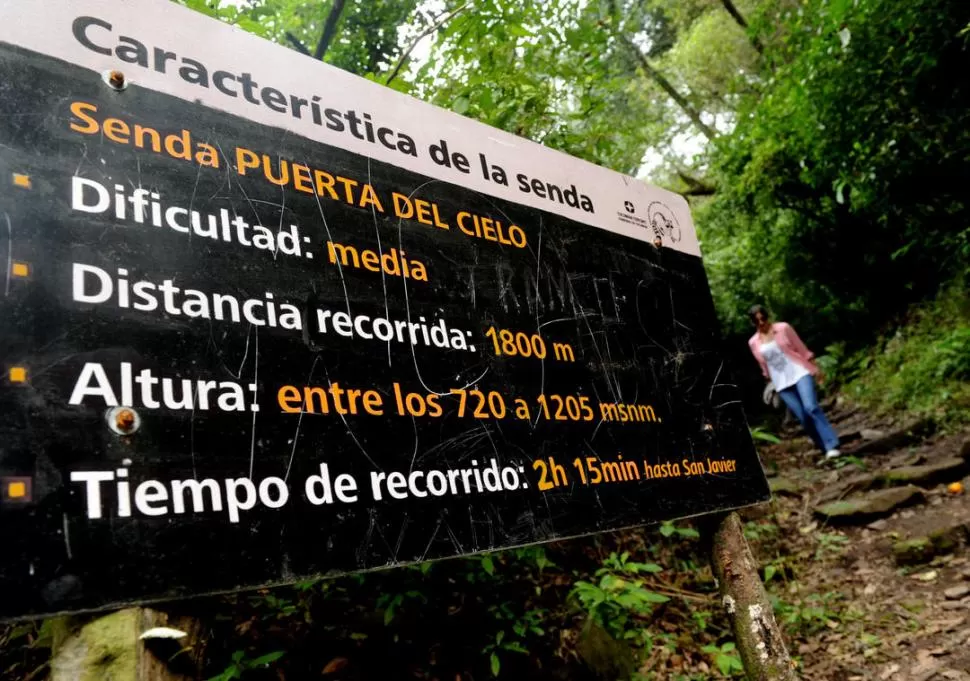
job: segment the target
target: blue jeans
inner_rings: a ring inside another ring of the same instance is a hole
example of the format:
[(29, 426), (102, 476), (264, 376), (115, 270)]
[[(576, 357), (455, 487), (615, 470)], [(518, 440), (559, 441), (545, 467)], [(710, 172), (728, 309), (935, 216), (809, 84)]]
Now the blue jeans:
[(818, 448), (825, 452), (838, 448), (839, 444), (838, 436), (828, 421), (817, 401), (814, 378), (810, 375), (802, 378), (794, 385), (779, 392), (780, 396)]

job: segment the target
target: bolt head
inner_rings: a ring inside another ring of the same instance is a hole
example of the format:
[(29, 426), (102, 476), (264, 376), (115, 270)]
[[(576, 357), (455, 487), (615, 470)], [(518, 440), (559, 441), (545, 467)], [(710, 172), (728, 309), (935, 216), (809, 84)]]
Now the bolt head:
[(128, 82), (124, 73), (118, 70), (112, 70), (108, 71), (102, 72), (102, 80), (112, 88), (117, 91), (122, 91), (128, 87)]
[(106, 412), (105, 416), (108, 427), (115, 433), (119, 435), (132, 435), (138, 430), (141, 424), (141, 420), (137, 412), (130, 407), (118, 406), (110, 409)]

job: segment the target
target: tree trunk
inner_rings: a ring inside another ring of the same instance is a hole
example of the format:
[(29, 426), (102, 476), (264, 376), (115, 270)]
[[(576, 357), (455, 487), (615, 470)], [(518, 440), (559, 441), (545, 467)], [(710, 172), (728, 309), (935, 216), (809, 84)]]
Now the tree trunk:
[(635, 44), (623, 34), (617, 34), (619, 39), (623, 42), (639, 62), (644, 73), (658, 85), (679, 107), (701, 133), (710, 140), (714, 140), (717, 136), (717, 132), (712, 127), (705, 124), (701, 118), (699, 111), (694, 108), (685, 96), (681, 95), (670, 81), (658, 70), (652, 66), (647, 58)]
[[(96, 617), (61, 617), (54, 622), (50, 681), (196, 681), (201, 678), (204, 645), (199, 622), (189, 616), (174, 615), (147, 608), (129, 608)], [(156, 627), (170, 628), (186, 633), (182, 638), (159, 638), (139, 639), (142, 634)]]
[(314, 53), (314, 57), (319, 60), (323, 59), (336, 33), (337, 24), (345, 5), (345, 0), (333, 0), (333, 3), (325, 21), (323, 30)]
[(721, 0), (725, 9), (738, 25), (748, 34), (753, 46), (759, 54), (763, 54), (764, 49), (763, 46), (758, 38), (750, 35), (749, 30), (749, 25), (743, 16), (734, 4), (732, 0)]
[(718, 582), (722, 601), (727, 611), (748, 679), (752, 681), (796, 681), (797, 677), (781, 631), (775, 619), (773, 609), (759, 575), (758, 566), (744, 537), (739, 516), (734, 511), (718, 519), (714, 530), (711, 557), (714, 574)]

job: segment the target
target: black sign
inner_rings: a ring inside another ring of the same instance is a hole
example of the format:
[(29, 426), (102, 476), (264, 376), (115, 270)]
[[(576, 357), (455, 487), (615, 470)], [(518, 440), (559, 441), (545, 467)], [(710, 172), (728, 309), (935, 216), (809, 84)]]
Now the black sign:
[[(118, 91), (95, 71), (9, 45), (0, 50), (0, 260), (6, 269), (0, 306), (0, 547), (0, 617), (35, 615), (244, 588), (436, 559), (634, 526), (760, 502), (769, 495), (735, 390), (717, 353), (717, 323), (702, 263), (698, 256), (654, 244), (655, 220), (639, 240), (427, 176), (133, 84)], [(667, 215), (663, 207), (620, 203), (595, 211)]]

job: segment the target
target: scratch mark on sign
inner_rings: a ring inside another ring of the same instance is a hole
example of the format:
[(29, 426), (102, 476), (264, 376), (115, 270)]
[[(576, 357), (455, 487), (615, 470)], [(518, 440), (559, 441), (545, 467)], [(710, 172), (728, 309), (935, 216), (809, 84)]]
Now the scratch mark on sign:
[(715, 376), (710, 391), (708, 400), (712, 402), (714, 389), (718, 386), (717, 381), (719, 377), (724, 365), (723, 360), (720, 364)]
[[(536, 253), (536, 277), (535, 281), (536, 295), (537, 301), (539, 298), (540, 283), (541, 271), (541, 261), (543, 237), (543, 221), (540, 215), (539, 224), (539, 232)], [(540, 379), (539, 394), (545, 394), (545, 374), (546, 364), (545, 355), (540, 359)], [(536, 323), (536, 333), (539, 334), (541, 329), (540, 316), (540, 305), (537, 303), (535, 307)], [(532, 426), (533, 430), (537, 427), (540, 413), (537, 409), (536, 419)]]
[[(257, 411), (252, 411), (251, 434), (249, 472), (248, 476), (251, 481), (253, 475), (255, 452), (255, 438)], [(254, 329), (255, 337), (254, 360), (254, 370), (253, 383), (258, 386), (259, 345), (258, 338), (258, 328)]]
[(443, 457), (452, 448), (456, 450), (458, 460), (463, 460), (472, 456), (475, 449), (484, 436), (479, 431), (478, 426), (472, 426), (471, 428), (456, 435), (446, 439), (424, 451), (419, 458), (419, 462), (423, 464), (424, 460), (433, 459), (440, 451)]
[[(604, 377), (611, 394), (614, 402), (620, 401), (615, 389), (607, 366), (595, 338), (596, 334), (593, 330), (582, 302), (579, 298), (577, 294), (571, 277), (567, 277), (567, 283), (574, 300), (578, 301), (578, 311), (589, 333), (590, 341), (603, 369)], [(562, 262), (564, 268), (566, 263)], [(562, 260), (561, 254), (559, 259)]]
[[(297, 420), (296, 430), (293, 437), (291, 453), (284, 476), (284, 482), (288, 481), (288, 477), (290, 472), (298, 442), (300, 429), (305, 412), (305, 399)], [(306, 385), (310, 385), (316, 366), (320, 358), (319, 354), (315, 356), (306, 381)]]
[(71, 561), (73, 559), (70, 539), (69, 524), (67, 514), (63, 512), (62, 517), (62, 523), (65, 546), (67, 558)]
[(414, 447), (412, 455), (412, 459), (409, 468), (409, 473), (413, 472), (414, 466), (418, 451), (419, 440), (418, 435), (416, 418), (412, 412), (411, 416), (412, 424), (414, 432)]
[[(371, 203), (370, 207), (376, 235), (379, 256), (383, 263), (383, 255), (378, 218), (376, 214), (375, 204)], [(385, 311), (385, 318), (390, 317), (387, 289), (386, 274), (382, 266), (380, 269)], [(373, 185), (372, 176), (371, 158), (367, 156), (367, 181), (369, 185)], [(391, 340), (386, 341), (388, 367), (392, 367), (391, 350)]]
[[(352, 440), (355, 443), (369, 463), (378, 471), (383, 471), (384, 469), (378, 466), (363, 446), (350, 426), (343, 411), (338, 411), (338, 414)], [(324, 368), (326, 379), (327, 377), (328, 386), (332, 388), (334, 384), (329, 375), (329, 370), (325, 362)], [(301, 410), (301, 418), (305, 409), (305, 400)]]
[[(446, 392), (436, 390), (427, 385), (423, 377), (417, 361), (415, 346), (411, 343), (410, 350), (413, 364), (418, 381), (427, 392), (441, 396), (450, 394), (451, 389)], [(402, 278), (407, 323), (411, 324), (412, 320), (411, 308), (407, 282), (407, 278)], [(462, 386), (459, 390), (465, 390), (477, 384), (489, 373), (491, 367), (486, 367), (484, 371), (476, 378)], [(399, 218), (397, 227), (398, 231), (398, 248), (403, 252), (403, 218)], [(430, 180), (421, 184), (410, 192), (407, 198), (411, 200), (418, 191), (427, 186), (440, 182), (436, 180)]]
[(444, 523), (445, 529), (453, 546), (457, 551), (458, 554), (463, 554), (465, 552), (462, 546), (457, 537), (451, 528), (449, 523), (446, 520)]
[(393, 550), (393, 561), (398, 563), (399, 559), (398, 557), (410, 519), (406, 510), (403, 514), (402, 524)]
[(641, 312), (640, 297), (642, 287), (648, 283), (642, 279), (638, 283), (636, 289), (636, 302), (637, 318), (640, 329), (644, 334), (655, 346), (663, 351), (667, 355), (671, 354), (670, 350), (662, 344), (657, 341), (650, 333), (644, 323)]
[(358, 566), (363, 566), (367, 564), (366, 554), (372, 542), (372, 537), (376, 527), (376, 517), (377, 513), (376, 509), (370, 508), (368, 514), (369, 518), (367, 530), (366, 530), (362, 541), (356, 553), (356, 557)]
[(244, 352), (238, 371), (234, 372), (226, 366), (223, 361), (223, 367), (234, 379), (239, 380), (241, 377), (248, 355), (250, 340), (254, 326), (250, 323), (247, 332), (245, 345), (244, 348)]
[[(343, 271), (342, 265), (338, 257), (335, 262), (341, 282), (348, 315), (352, 314), (348, 291)], [(322, 206), (319, 195), (315, 192), (312, 193), (323, 225), (326, 232), (328, 242), (332, 242), (333, 238), (325, 215)], [(309, 166), (309, 161), (305, 160), (305, 164)]]
[(430, 551), (431, 547), (434, 542), (441, 527), (442, 522), (442, 518), (439, 514), (435, 527), (427, 544), (423, 552), (418, 560), (423, 561), (426, 557)]
[(7, 258), (5, 282), (5, 297), (9, 295), (12, 266), (12, 253), (13, 247), (11, 222), (8, 214), (4, 211), (4, 217), (7, 229)]

